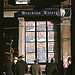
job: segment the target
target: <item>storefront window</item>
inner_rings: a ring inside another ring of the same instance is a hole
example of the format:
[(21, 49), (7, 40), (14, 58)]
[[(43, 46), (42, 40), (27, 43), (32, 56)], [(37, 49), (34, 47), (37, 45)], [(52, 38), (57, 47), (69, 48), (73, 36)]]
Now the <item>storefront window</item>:
[(26, 51), (25, 49), (26, 53), (26, 62), (30, 64), (33, 63), (34, 63), (35, 58), (39, 59), (39, 63), (46, 63), (46, 59), (47, 60), (50, 62), (51, 62), (51, 58), (54, 58), (52, 57), (56, 58), (58, 57), (54, 55), (57, 55), (57, 30), (56, 32), (57, 28), (57, 25), (55, 25), (52, 23), (50, 22), (52, 21), (26, 21), (26, 22), (25, 25), (26, 23), (25, 28), (26, 26), (25, 33), (25, 44), (26, 48), (25, 46)]

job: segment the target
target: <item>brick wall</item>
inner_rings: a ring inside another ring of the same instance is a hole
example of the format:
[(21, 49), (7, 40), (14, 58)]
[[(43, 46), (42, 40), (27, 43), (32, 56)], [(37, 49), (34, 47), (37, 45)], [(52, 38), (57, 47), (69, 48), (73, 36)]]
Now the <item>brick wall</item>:
[(71, 54), (71, 43), (70, 34), (71, 36), (70, 31), (70, 25), (63, 25), (62, 28), (62, 32), (63, 44), (63, 56), (70, 56)]

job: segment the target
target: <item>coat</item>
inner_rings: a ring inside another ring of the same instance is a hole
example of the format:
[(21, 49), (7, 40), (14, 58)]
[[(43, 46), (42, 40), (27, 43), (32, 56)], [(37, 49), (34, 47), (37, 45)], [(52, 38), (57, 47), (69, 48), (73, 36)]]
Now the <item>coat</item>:
[(15, 63), (13, 61), (12, 68), (13, 75), (15, 75)]
[(12, 68), (12, 61), (11, 63), (8, 59), (5, 63), (5, 69), (6, 75), (13, 75)]
[(15, 69), (16, 75), (25, 75), (26, 72), (27, 74), (28, 68), (27, 63), (25, 61), (21, 60), (17, 62), (15, 66)]
[(72, 75), (72, 66), (73, 65), (69, 64), (66, 75)]
[(46, 74), (47, 75), (57, 75), (57, 65), (54, 63), (48, 63), (46, 66), (45, 70)]
[(35, 64), (31, 65), (30, 71), (31, 73), (31, 75), (41, 75), (41, 68), (38, 64)]

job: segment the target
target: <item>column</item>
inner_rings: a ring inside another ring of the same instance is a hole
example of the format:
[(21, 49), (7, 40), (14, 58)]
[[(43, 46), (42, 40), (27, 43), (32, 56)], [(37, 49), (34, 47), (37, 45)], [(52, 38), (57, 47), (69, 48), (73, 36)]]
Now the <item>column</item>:
[(71, 26), (70, 19), (71, 21), (70, 17), (64, 17), (63, 20), (62, 25), (61, 23), (62, 28), (61, 32), (62, 30), (62, 39), (61, 37), (62, 41), (62, 46), (63, 56), (62, 54), (63, 57), (64, 67), (67, 67), (68, 65), (68, 57), (72, 56), (71, 55)]
[[(23, 55), (25, 57), (25, 23), (24, 18), (20, 17), (22, 18), (18, 18), (19, 22), (19, 56)], [(24, 58), (23, 58), (24, 61), (26, 59)], [(15, 35), (14, 34), (14, 36), (15, 36)]]

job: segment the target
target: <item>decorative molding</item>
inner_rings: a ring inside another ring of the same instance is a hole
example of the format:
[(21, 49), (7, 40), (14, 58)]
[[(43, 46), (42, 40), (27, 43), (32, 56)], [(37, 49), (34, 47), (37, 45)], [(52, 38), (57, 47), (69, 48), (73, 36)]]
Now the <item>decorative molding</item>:
[(63, 23), (62, 21), (61, 25), (71, 25), (69, 18), (68, 20), (64, 20), (63, 18)]

